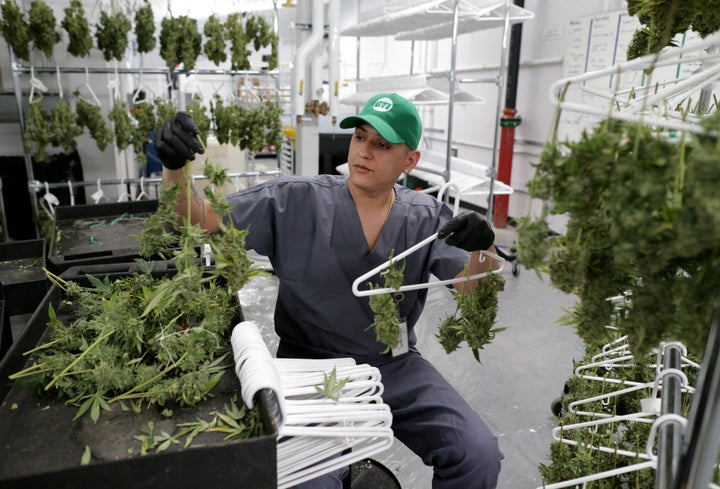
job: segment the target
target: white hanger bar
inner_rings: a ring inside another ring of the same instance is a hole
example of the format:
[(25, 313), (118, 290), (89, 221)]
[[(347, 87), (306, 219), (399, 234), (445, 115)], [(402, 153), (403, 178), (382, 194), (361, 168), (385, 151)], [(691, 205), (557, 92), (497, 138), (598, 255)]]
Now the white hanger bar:
[[(643, 113), (638, 111), (616, 110), (611, 107), (596, 107), (585, 104), (561, 100), (561, 96), (568, 86), (597, 78), (650, 68), (683, 63), (685, 64), (718, 58), (720, 53), (707, 53), (702, 50), (720, 43), (720, 34), (716, 33), (698, 42), (688, 43), (686, 46), (664, 50), (657, 54), (651, 54), (633, 60), (622, 62), (606, 68), (561, 79), (551, 85), (549, 95), (551, 103), (558, 108), (631, 122), (648, 124), (673, 130), (701, 133), (706, 132), (704, 128), (695, 122), (685, 122), (670, 118), (663, 114)], [(639, 99), (629, 104), (634, 107), (650, 109), (650, 105), (665, 100), (679, 92), (700, 88), (710, 80), (718, 77), (717, 68), (701, 71), (674, 85), (648, 96), (647, 100)], [(702, 51), (696, 54), (689, 54), (697, 51)]]
[[(140, 177), (142, 178), (99, 179), (102, 185), (145, 184), (162, 184), (162, 177)], [(227, 173), (230, 178), (253, 178), (275, 176), (282, 174), (280, 170), (270, 170), (266, 171), (259, 171), (236, 173)], [(48, 183), (49, 188), (53, 189), (62, 188), (67, 188), (68, 184), (74, 187), (84, 187), (97, 185), (97, 180), (93, 181), (72, 181)], [(28, 187), (31, 191), (36, 192), (45, 188), (45, 182), (41, 182), (37, 180), (28, 182)], [(203, 175), (192, 175), (193, 180), (205, 180), (208, 178)]]
[(85, 83), (84, 85), (92, 97), (90, 101), (89, 101), (97, 106), (101, 106), (102, 105), (91, 86), (89, 78), (89, 69), (85, 67)]
[(64, 98), (64, 97), (61, 78), (59, 69), (57, 69), (56, 72), (57, 76), (57, 80), (58, 88), (59, 98)]

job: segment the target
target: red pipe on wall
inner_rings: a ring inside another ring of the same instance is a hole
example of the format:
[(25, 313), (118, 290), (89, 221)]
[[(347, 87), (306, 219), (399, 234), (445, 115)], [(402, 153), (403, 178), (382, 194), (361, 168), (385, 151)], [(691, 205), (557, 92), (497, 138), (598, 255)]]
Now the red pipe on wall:
[[(497, 179), (505, 184), (510, 185), (511, 178), (515, 136), (515, 128), (520, 124), (521, 120), (517, 115), (517, 111), (513, 108), (505, 108), (501, 120), (501, 129), (498, 162)], [(493, 225), (498, 228), (503, 228), (507, 227), (508, 219), (509, 195), (495, 195), (494, 201)]]
[[(522, 29), (522, 22), (512, 26), (510, 34), (508, 71), (505, 98), (505, 107), (500, 123), (501, 127), (497, 174), (496, 179), (510, 186), (515, 135), (515, 129), (521, 122), (521, 118), (517, 115), (516, 102)], [(493, 203), (493, 225), (498, 228), (506, 228), (508, 220), (509, 195), (495, 195)], [(524, 7), (524, 0), (514, 0), (514, 4), (519, 7)]]

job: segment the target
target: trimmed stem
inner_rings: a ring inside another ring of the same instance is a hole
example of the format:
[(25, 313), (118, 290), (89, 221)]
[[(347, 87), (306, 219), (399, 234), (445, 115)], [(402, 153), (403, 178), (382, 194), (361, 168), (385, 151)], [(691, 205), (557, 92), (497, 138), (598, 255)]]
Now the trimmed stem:
[(137, 385), (128, 391), (113, 398), (108, 401), (108, 403), (112, 403), (119, 400), (135, 398), (140, 397), (145, 397), (145, 394), (139, 395), (131, 396), (131, 394), (145, 386), (152, 383), (166, 374), (172, 370), (182, 361), (186, 354), (185, 352), (176, 363), (170, 365), (164, 370), (155, 376), (148, 380), (142, 383)]
[(103, 341), (110, 336), (115, 333), (115, 330), (111, 330), (97, 338), (95, 341), (61, 372), (55, 376), (53, 378), (50, 383), (45, 386), (46, 391), (50, 389), (57, 381), (63, 377), (68, 373), (70, 369), (76, 365), (92, 350)]

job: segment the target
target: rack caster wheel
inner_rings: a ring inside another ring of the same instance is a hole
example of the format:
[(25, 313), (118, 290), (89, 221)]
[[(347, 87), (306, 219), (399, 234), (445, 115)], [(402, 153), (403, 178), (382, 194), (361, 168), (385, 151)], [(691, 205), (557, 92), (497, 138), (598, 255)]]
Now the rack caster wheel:
[(551, 404), (551, 411), (553, 415), (557, 417), (561, 415), (562, 409), (562, 399), (563, 398), (559, 397), (555, 399), (554, 399)]

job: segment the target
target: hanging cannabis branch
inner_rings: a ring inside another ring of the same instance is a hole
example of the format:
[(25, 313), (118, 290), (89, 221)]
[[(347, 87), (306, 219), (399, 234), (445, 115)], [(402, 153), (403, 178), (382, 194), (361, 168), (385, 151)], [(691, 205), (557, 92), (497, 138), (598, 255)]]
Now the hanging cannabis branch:
[(144, 0), (143, 4), (135, 10), (135, 33), (138, 46), (138, 52), (143, 53), (148, 53), (152, 51), (156, 45), (155, 30), (155, 22), (152, 7), (148, 0)]
[(101, 13), (99, 23), (96, 27), (96, 31), (95, 35), (98, 49), (102, 50), (105, 61), (118, 60), (122, 60), (128, 45), (128, 34), (132, 27), (130, 20), (121, 12), (117, 12), (110, 14), (103, 10)]
[[(641, 356), (663, 341), (676, 340), (685, 344), (690, 351), (703, 351), (709, 328), (712, 305), (720, 287), (720, 279), (710, 271), (720, 264), (720, 229), (714, 224), (720, 205), (717, 189), (720, 184), (720, 160), (716, 132), (720, 126), (720, 117), (716, 114), (703, 120), (708, 136), (692, 137), (683, 134), (675, 140), (644, 125), (607, 120), (588, 131), (576, 142), (567, 142), (544, 151), (530, 185), (532, 196), (546, 201), (546, 214), (568, 214), (567, 235), (551, 239), (548, 253), (541, 262), (537, 256), (525, 265), (546, 267), (555, 287), (578, 296), (579, 302), (565, 320), (576, 326), (579, 334), (589, 344), (607, 343), (609, 324), (616, 324), (620, 331), (629, 335), (631, 348), (636, 356)], [(532, 232), (545, 228), (528, 217), (527, 223), (519, 229), (519, 249), (531, 248), (540, 238)], [(623, 294), (630, 299), (625, 307), (617, 311), (608, 299)], [(526, 256), (520, 252), (519, 263)]]
[(217, 67), (228, 58), (225, 49), (224, 26), (218, 17), (214, 14), (209, 17), (204, 26), (203, 30), (206, 40), (204, 47), (204, 52), (207, 58), (213, 62)]
[(458, 290), (451, 290), (457, 306), (455, 314), (446, 316), (441, 323), (436, 336), (444, 350), (449, 354), (456, 350), (464, 340), (472, 351), (476, 360), (480, 362), (479, 350), (491, 343), (497, 333), (504, 331), (506, 327), (493, 328), (496, 321), (498, 306), (498, 294), (504, 289), (505, 279), (497, 273), (490, 273), (473, 288), (462, 288)]
[(69, 7), (64, 8), (65, 16), (61, 24), (68, 34), (69, 42), (67, 48), (69, 54), (78, 57), (85, 57), (90, 55), (90, 52), (93, 47), (93, 42), (90, 28), (82, 2), (79, 0), (72, 0)]
[(657, 53), (665, 47), (674, 45), (673, 36), (692, 30), (704, 37), (717, 31), (720, 27), (720, 13), (714, 8), (708, 8), (707, 3), (681, 0), (627, 0), (628, 13), (632, 16), (636, 16), (642, 25), (634, 34), (632, 39), (627, 48), (627, 58), (632, 59), (649, 54)]
[[(400, 324), (397, 305), (393, 293), (387, 294), (377, 294), (369, 296), (369, 305), (374, 314), (374, 319), (371, 327), (376, 333), (377, 341), (387, 346), (385, 353), (398, 346), (400, 339)], [(403, 284), (406, 263), (404, 260), (398, 269), (398, 262), (393, 260), (394, 251), (389, 258), (390, 262), (388, 268), (381, 272), (381, 276), (384, 280), (385, 288), (390, 288), (397, 291)], [(381, 287), (379, 285), (368, 284), (371, 289), (376, 289)]]
[(29, 34), (35, 48), (39, 50), (48, 58), (52, 57), (55, 44), (60, 41), (60, 36), (56, 29), (56, 20), (52, 8), (43, 0), (34, 0), (31, 4), (28, 14), (28, 26)]
[(186, 16), (180, 16), (176, 17), (166, 17), (161, 21), (160, 44), (160, 54), (163, 59), (171, 71), (175, 70), (182, 63), (185, 70), (192, 70), (199, 55), (202, 49), (202, 37), (198, 29), (196, 20)]
[(23, 12), (17, 4), (15, 0), (4, 0), (1, 7), (2, 19), (2, 33), (4, 38), (11, 48), (16, 57), (25, 61), (29, 61), (29, 44), (31, 39), (28, 24), (25, 19)]

